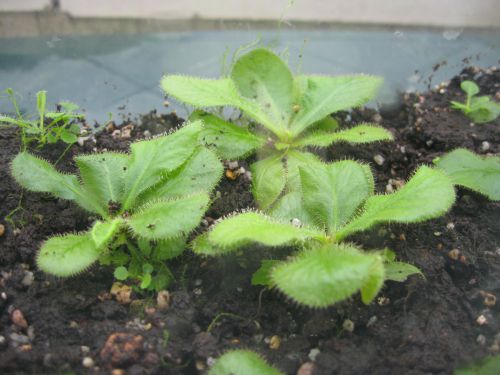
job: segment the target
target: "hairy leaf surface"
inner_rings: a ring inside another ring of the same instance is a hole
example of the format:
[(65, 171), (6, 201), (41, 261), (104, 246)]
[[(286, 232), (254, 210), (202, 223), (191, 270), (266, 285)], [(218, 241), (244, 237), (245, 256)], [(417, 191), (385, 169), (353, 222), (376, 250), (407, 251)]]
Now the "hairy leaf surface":
[(379, 87), (383, 83), (383, 78), (365, 75), (357, 75), (333, 77), (309, 75), (311, 76), (299, 76), (295, 78), (302, 90), (302, 94), (299, 112), (297, 113), (292, 122), (291, 127), (294, 134), (299, 134), (309, 126), (330, 114), (338, 111), (363, 105), (374, 97)]
[(300, 147), (311, 146), (326, 147), (332, 143), (337, 142), (345, 142), (355, 144), (369, 143), (379, 141), (388, 141), (393, 140), (393, 135), (387, 130), (379, 126), (368, 124), (362, 124), (345, 130), (341, 130), (333, 133), (332, 132), (320, 131), (312, 132), (299, 140), (295, 144)]
[(363, 213), (349, 223), (336, 234), (337, 241), (355, 232), (365, 230), (379, 223), (390, 222), (399, 222), (404, 223), (419, 222), (439, 216), (443, 214), (450, 208), (453, 203), (455, 198), (455, 194), (452, 182), (442, 171), (424, 166), (421, 166), (411, 179), (400, 189), (395, 193), (383, 195), (376, 195), (368, 198), (363, 208)]
[(156, 201), (145, 205), (130, 217), (127, 221), (133, 231), (142, 237), (149, 239), (161, 239), (177, 237), (188, 233), (196, 227), (200, 221), (206, 209), (209, 202), (208, 194), (204, 193), (199, 193), (193, 195), (170, 200)]
[(158, 182), (163, 174), (167, 171), (171, 171), (177, 168), (189, 158), (193, 152), (197, 144), (198, 135), (202, 127), (201, 121), (197, 121), (186, 125), (174, 133), (147, 141), (136, 142), (131, 144), (131, 160), (125, 178), (125, 190), (123, 208), (125, 210), (130, 209), (134, 204), (137, 197), (144, 191)]
[(301, 191), (300, 171), (299, 170), (300, 167), (307, 168), (309, 166), (320, 162), (320, 159), (315, 155), (311, 153), (307, 152), (294, 150), (290, 150), (287, 155), (286, 160), (287, 169), (286, 167), (287, 179), (287, 188), (289, 192)]
[(271, 276), (275, 285), (289, 297), (298, 303), (313, 307), (326, 307), (349, 297), (358, 291), (363, 290), (363, 302), (368, 303), (376, 294), (381, 286), (380, 279), (381, 273), (383, 283), (383, 266), (378, 255), (363, 253), (353, 247), (342, 245), (332, 245), (303, 251), (290, 261), (280, 263), (272, 268)]
[(74, 159), (80, 171), (80, 175), (85, 190), (97, 200), (102, 207), (106, 207), (110, 201), (115, 202), (121, 202), (124, 190), (124, 180), (129, 161), (128, 155), (116, 153), (101, 153), (103, 154), (84, 155), (78, 156)]
[(234, 350), (226, 353), (216, 360), (216, 362), (209, 371), (209, 375), (282, 375), (284, 374), (270, 366), (258, 355), (252, 351), (244, 350)]
[(124, 220), (120, 218), (115, 219), (110, 221), (101, 222), (103, 221), (97, 221), (93, 226), (90, 232), (90, 236), (94, 242), (95, 247), (99, 249), (108, 244), (112, 240), (114, 236), (120, 228)]
[(199, 147), (185, 163), (162, 179), (159, 183), (147, 191), (142, 195), (140, 200), (144, 202), (148, 200), (165, 198), (192, 194), (199, 192), (205, 192), (209, 193), (219, 181), (223, 172), (223, 166), (215, 153), (203, 147)]
[(286, 181), (285, 171), (280, 155), (273, 155), (256, 162), (250, 166), (253, 178), (252, 183), (253, 194), (261, 209), (266, 209), (275, 201), (284, 189)]
[(316, 163), (300, 168), (303, 199), (305, 208), (314, 221), (315, 225), (326, 229), (331, 233), (344, 226), (361, 204), (373, 193), (374, 187), (373, 177), (368, 166), (348, 160), (328, 164)]
[(191, 119), (201, 119), (204, 123), (204, 127), (200, 134), (200, 143), (215, 150), (223, 159), (236, 159), (241, 158), (249, 154), (262, 147), (266, 142), (266, 140), (251, 133), (247, 128), (233, 124), (218, 117), (201, 111), (197, 111), (190, 116)]
[(95, 245), (89, 233), (84, 234), (70, 234), (62, 236), (53, 237), (49, 239), (43, 244), (37, 257), (37, 265), (43, 271), (58, 276), (65, 277), (74, 275), (86, 270), (89, 266), (97, 260), (100, 254), (99, 250)]
[(76, 176), (67, 174), (60, 173), (49, 163), (26, 152), (22, 152), (16, 156), (12, 163), (12, 173), (17, 182), (26, 189), (37, 192), (45, 192), (53, 194), (56, 197), (74, 201), (84, 209), (106, 216), (106, 210), (96, 202), (82, 189)]
[(290, 224), (281, 222), (271, 218), (263, 214), (252, 212), (247, 212), (223, 220), (215, 225), (208, 235), (209, 242), (221, 247), (227, 247), (232, 248), (253, 242), (257, 242), (269, 246), (279, 246), (316, 238), (320, 239), (324, 238), (323, 232), (313, 229), (305, 227), (297, 227)]
[(269, 212), (270, 215), (278, 219), (287, 220), (292, 221), (290, 220), (296, 219), (300, 220), (301, 223), (305, 225), (313, 225), (314, 221), (304, 207), (303, 204), (302, 194), (299, 192), (292, 192), (286, 194), (278, 200)]
[(449, 175), (454, 183), (476, 191), (486, 196), (492, 200), (500, 200), (500, 157), (481, 157), (465, 149), (457, 149), (435, 160), (435, 164)]
[(231, 77), (235, 84), (240, 94), (250, 100), (255, 100), (259, 105), (269, 116), (281, 131), (285, 131), (293, 111), (293, 76), (285, 63), (275, 54), (268, 50), (259, 48), (248, 53), (239, 58), (234, 65), (231, 73)]

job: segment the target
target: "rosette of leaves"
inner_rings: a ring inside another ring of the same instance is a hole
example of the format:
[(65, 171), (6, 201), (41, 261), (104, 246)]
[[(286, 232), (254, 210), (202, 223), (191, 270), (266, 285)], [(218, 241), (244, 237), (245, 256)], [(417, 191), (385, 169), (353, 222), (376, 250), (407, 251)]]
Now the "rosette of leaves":
[(160, 83), (166, 93), (185, 103), (200, 108), (229, 106), (239, 109), (249, 120), (244, 127), (227, 121), (215, 115), (196, 111), (192, 118), (203, 118), (206, 127), (200, 135), (201, 141), (215, 148), (223, 159), (239, 159), (257, 151), (260, 159), (251, 165), (253, 180), (253, 194), (261, 209), (267, 210), (287, 199), (287, 195), (299, 191), (299, 167), (318, 160), (315, 155), (306, 150), (311, 147), (326, 147), (335, 142), (347, 142), (356, 144), (392, 140), (391, 133), (379, 126), (363, 123), (348, 129), (338, 130), (338, 124), (330, 115), (336, 112), (360, 106), (373, 99), (383, 78), (366, 75), (330, 76), (310, 75), (293, 75), (285, 62), (268, 49), (256, 49), (239, 58), (234, 64), (229, 76), (214, 80), (178, 75), (166, 75)]
[(394, 252), (387, 250), (364, 251), (356, 245), (344, 242), (349, 236), (383, 223), (414, 223), (441, 216), (451, 207), (455, 198), (454, 187), (449, 177), (443, 171), (425, 166), (420, 167), (403, 187), (391, 194), (374, 194), (373, 176), (368, 166), (351, 160), (346, 160), (328, 164), (315, 163), (299, 168), (302, 205), (289, 204), (273, 217), (259, 212), (246, 212), (224, 219), (217, 223), (206, 233), (195, 239), (192, 245), (195, 253), (215, 256), (223, 255), (256, 242), (271, 247), (286, 246), (298, 249), (294, 256), (286, 260), (266, 260), (254, 275), (252, 283), (276, 288), (298, 303), (313, 307), (325, 307), (348, 298), (360, 290), (362, 302), (368, 303), (374, 299), (386, 280), (404, 281), (408, 275), (420, 272), (415, 266), (395, 260)]
[(208, 193), (220, 179), (223, 167), (215, 153), (197, 144), (198, 135), (202, 128), (201, 122), (193, 122), (171, 134), (133, 143), (129, 154), (107, 152), (74, 157), (80, 175), (60, 173), (49, 163), (26, 152), (19, 153), (12, 163), (12, 174), (20, 185), (31, 191), (49, 193), (58, 198), (70, 200), (85, 210), (99, 217), (87, 232), (51, 237), (43, 244), (37, 256), (37, 264), (44, 272), (63, 277), (74, 275), (83, 271), (98, 260), (105, 264), (112, 264), (116, 267), (115, 276), (119, 279), (133, 278), (141, 280), (141, 288), (162, 289), (169, 282), (171, 275), (164, 262), (182, 253), (185, 245), (186, 236), (198, 225), (210, 201)]

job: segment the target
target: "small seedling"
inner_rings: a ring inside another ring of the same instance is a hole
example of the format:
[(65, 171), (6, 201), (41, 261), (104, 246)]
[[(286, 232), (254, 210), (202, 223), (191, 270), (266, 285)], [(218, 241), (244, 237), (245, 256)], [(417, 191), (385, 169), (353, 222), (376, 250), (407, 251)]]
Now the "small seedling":
[(254, 276), (252, 283), (276, 288), (298, 303), (313, 307), (325, 307), (347, 298), (360, 290), (363, 303), (370, 303), (376, 296), (386, 280), (403, 281), (411, 274), (420, 273), (417, 268), (409, 264), (395, 261), (395, 254), (388, 250), (366, 252), (354, 245), (343, 242), (349, 236), (379, 224), (391, 222), (402, 223), (420, 222), (443, 215), (453, 204), (455, 197), (454, 187), (449, 177), (442, 171), (424, 166), (419, 168), (404, 186), (392, 194), (374, 194), (374, 180), (368, 165), (346, 160), (327, 164), (316, 162), (299, 168), (299, 177), (302, 188), (301, 195), (295, 199), (303, 202), (302, 206), (291, 204), (280, 212), (279, 219), (257, 212), (246, 212), (224, 219), (213, 226), (210, 231), (198, 237), (193, 243), (193, 248), (196, 253), (208, 255), (222, 255), (256, 242), (270, 247), (283, 246), (292, 246), (299, 249), (298, 253), (290, 260), (266, 260)]
[(500, 114), (500, 105), (494, 101), (488, 96), (477, 96), (480, 90), (477, 84), (472, 81), (466, 80), (461, 83), (460, 87), (466, 94), (466, 102), (462, 103), (455, 101), (451, 101), (451, 107), (454, 109), (459, 109), (473, 121), (477, 123), (486, 123), (495, 120)]
[(46, 104), (46, 91), (39, 91), (36, 96), (37, 98), (37, 116), (31, 116), (27, 118), (22, 114), (18, 105), (15, 92), (10, 88), (4, 90), (13, 105), (15, 111), (16, 117), (12, 117), (0, 115), (0, 124), (18, 127), (21, 132), (22, 149), (24, 152), (33, 141), (40, 147), (44, 146), (48, 143), (55, 143), (60, 140), (69, 145), (76, 143), (80, 132), (80, 127), (73, 121), (83, 119), (84, 115), (75, 112), (80, 108), (75, 104), (70, 102), (59, 102), (59, 111), (53, 112), (47, 111)]
[(207, 375), (257, 375), (255, 374), (264, 375), (283, 375), (283, 373), (266, 363), (267, 362), (257, 354), (248, 350), (234, 350), (226, 353), (217, 359), (215, 363)]
[(241, 158), (257, 151), (260, 159), (251, 166), (254, 196), (261, 209), (268, 210), (286, 204), (290, 194), (300, 191), (299, 167), (318, 161), (317, 156), (305, 150), (311, 147), (326, 147), (335, 142), (366, 143), (393, 139), (391, 133), (381, 127), (370, 124), (361, 124), (348, 129), (338, 130), (338, 123), (330, 115), (335, 112), (360, 106), (372, 99), (382, 82), (380, 77), (362, 75), (340, 76), (299, 75), (294, 77), (286, 64), (274, 53), (266, 49), (255, 49), (239, 58), (234, 64), (230, 76), (216, 80), (174, 75), (163, 77), (161, 84), (166, 93), (183, 102), (199, 108), (228, 106), (237, 108), (250, 119), (244, 126), (239, 126), (214, 115), (198, 111), (193, 114), (192, 119), (203, 119), (206, 128), (200, 135), (202, 143), (214, 147), (223, 159)]
[(170, 272), (164, 263), (184, 251), (186, 237), (199, 223), (209, 203), (209, 192), (222, 176), (222, 166), (217, 156), (211, 151), (197, 144), (198, 135), (202, 128), (201, 122), (194, 122), (173, 133), (150, 140), (132, 143), (130, 155), (117, 153), (101, 153), (76, 157), (75, 161), (79, 171), (79, 176), (60, 173), (50, 164), (26, 152), (18, 154), (12, 164), (12, 174), (21, 186), (31, 191), (51, 193), (55, 197), (73, 201), (82, 208), (100, 217), (88, 232), (51, 237), (42, 246), (37, 257), (38, 266), (45, 272), (62, 277), (74, 275), (83, 271), (99, 259), (102, 264), (111, 264), (116, 267), (114, 274), (118, 280), (132, 278), (140, 281), (140, 288), (162, 290), (172, 278)]
[(465, 149), (457, 149), (433, 161), (437, 167), (441, 169), (450, 176), (455, 185), (459, 185), (478, 192), (486, 196), (491, 200), (496, 201), (500, 201), (500, 158), (495, 156), (487, 157), (482, 157), (471, 152)]

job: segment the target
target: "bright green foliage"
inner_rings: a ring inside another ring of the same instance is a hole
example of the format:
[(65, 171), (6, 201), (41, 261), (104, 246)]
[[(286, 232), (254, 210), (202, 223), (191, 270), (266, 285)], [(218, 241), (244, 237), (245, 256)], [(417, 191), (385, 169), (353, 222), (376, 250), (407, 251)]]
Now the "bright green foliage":
[(234, 350), (226, 353), (219, 358), (209, 372), (208, 375), (257, 375), (255, 374), (264, 375), (282, 375), (284, 374), (269, 365), (257, 354), (248, 350)]
[(28, 146), (31, 142), (36, 142), (39, 146), (43, 146), (49, 143), (55, 143), (60, 140), (70, 145), (76, 142), (80, 133), (80, 127), (73, 121), (83, 119), (84, 115), (75, 112), (80, 108), (71, 102), (59, 102), (60, 109), (56, 112), (48, 112), (46, 106), (46, 91), (39, 91), (37, 94), (37, 115), (26, 117), (20, 111), (15, 92), (10, 87), (4, 91), (10, 100), (14, 108), (16, 117), (0, 115), (0, 125), (5, 125), (18, 127), (21, 132), (22, 149), (26, 150)]
[(177, 99), (200, 108), (230, 106), (238, 109), (258, 126), (246, 123), (241, 126), (232, 124), (213, 115), (196, 112), (194, 118), (203, 118), (206, 125), (201, 137), (204, 144), (215, 148), (220, 156), (228, 160), (245, 156), (257, 150), (262, 159), (252, 165), (254, 196), (261, 209), (270, 210), (283, 203), (278, 202), (282, 194), (292, 193), (300, 190), (298, 183), (298, 166), (307, 164), (314, 156), (303, 151), (308, 146), (325, 147), (335, 142), (363, 143), (392, 140), (391, 133), (380, 127), (368, 124), (361, 124), (350, 129), (337, 131), (338, 123), (330, 117), (331, 113), (363, 105), (374, 97), (382, 82), (382, 78), (363, 75), (334, 77), (301, 75), (294, 77), (288, 67), (277, 55), (266, 49), (256, 49), (240, 57), (235, 63), (229, 77), (216, 80), (174, 75), (165, 76), (161, 83), (163, 90)]
[(477, 363), (454, 371), (454, 375), (497, 375), (500, 371), (500, 355), (496, 355), (494, 356), (487, 357), (478, 363)]
[(449, 175), (454, 183), (476, 191), (486, 196), (492, 200), (500, 201), (500, 158), (495, 156), (487, 157), (482, 157), (471, 152), (465, 149), (457, 149), (433, 161), (438, 168), (442, 169), (445, 173)]
[[(369, 303), (377, 295), (385, 280), (404, 281), (410, 274), (421, 273), (416, 267), (395, 260), (394, 254), (389, 251), (368, 253), (338, 242), (353, 233), (369, 229), (377, 224), (387, 222), (418, 222), (442, 215), (450, 208), (454, 201), (455, 194), (452, 182), (442, 171), (424, 166), (418, 169), (404, 187), (391, 194), (374, 194), (373, 176), (368, 166), (352, 161), (346, 160), (328, 164), (318, 162), (312, 163), (307, 167), (300, 167), (301, 193), (285, 196), (286, 200), (279, 212), (280, 220), (262, 213), (248, 212), (227, 218), (214, 225), (211, 230), (194, 241), (193, 248), (195, 252), (207, 255), (220, 255), (254, 242), (267, 246), (293, 246), (299, 249), (298, 255), (289, 261), (265, 261), (253, 280), (254, 284), (276, 287), (296, 302), (315, 307), (324, 307), (349, 297), (360, 290), (363, 303)], [(300, 199), (303, 205), (295, 204)], [(299, 217), (308, 219), (304, 223)]]
[(476, 96), (480, 90), (476, 83), (472, 81), (463, 81), (460, 86), (462, 90), (466, 93), (467, 98), (465, 103), (455, 102), (457, 101), (451, 101), (451, 107), (455, 109), (459, 109), (473, 121), (477, 123), (486, 123), (495, 120), (500, 114), (500, 104), (495, 102), (488, 96)]
[(187, 235), (198, 225), (209, 203), (209, 193), (221, 177), (223, 168), (216, 155), (211, 151), (197, 145), (202, 123), (197, 122), (186, 125), (175, 133), (146, 141), (131, 144), (131, 154), (104, 153), (80, 156), (75, 159), (81, 176), (60, 173), (50, 164), (26, 152), (18, 154), (12, 164), (12, 174), (23, 187), (33, 191), (50, 193), (56, 197), (71, 200), (83, 208), (101, 217), (103, 221), (96, 221), (89, 232), (50, 238), (42, 247), (37, 258), (38, 265), (46, 272), (59, 276), (70, 276), (85, 270), (98, 259), (104, 264), (111, 264), (116, 267), (115, 274), (119, 280), (131, 277), (141, 281), (140, 288), (157, 289), (164, 288), (171, 278), (170, 271), (164, 266), (164, 261), (179, 255), (184, 248)]

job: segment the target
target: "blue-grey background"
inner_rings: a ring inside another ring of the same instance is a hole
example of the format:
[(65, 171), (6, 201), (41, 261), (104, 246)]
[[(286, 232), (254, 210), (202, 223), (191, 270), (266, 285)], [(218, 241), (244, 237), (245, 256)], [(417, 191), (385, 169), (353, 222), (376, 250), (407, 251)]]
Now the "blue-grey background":
[[(110, 111), (116, 117), (130, 112), (134, 115), (154, 109), (170, 111), (163, 107), (163, 95), (159, 87), (159, 80), (164, 73), (181, 73), (216, 78), (221, 72), (223, 55), (227, 50), (231, 53), (244, 44), (259, 40), (261, 45), (271, 45), (288, 57), (293, 70), (305, 73), (340, 74), (351, 73), (365, 73), (385, 76), (384, 89), (376, 100), (380, 103), (394, 102), (400, 91), (425, 89), (431, 76), (433, 85), (450, 78), (467, 65), (462, 60), (469, 57), (471, 64), (486, 67), (499, 64), (500, 52), (500, 31), (443, 30), (369, 29), (345, 27), (337, 30), (285, 30), (279, 31), (251, 30), (199, 31), (146, 34), (119, 34), (104, 36), (60, 36), (0, 39), (0, 89), (11, 87), (19, 93), (21, 107), (28, 112), (34, 111), (34, 97), (37, 90), (48, 90), (48, 99), (51, 105), (61, 100), (70, 100), (80, 105), (85, 111), (88, 121), (105, 121)], [(0, 97), (0, 113), (10, 113), (11, 106), (5, 97)], [(433, 67), (444, 60), (446, 64), (433, 73)], [(178, 107), (179, 114), (184, 115), (184, 108)]]

